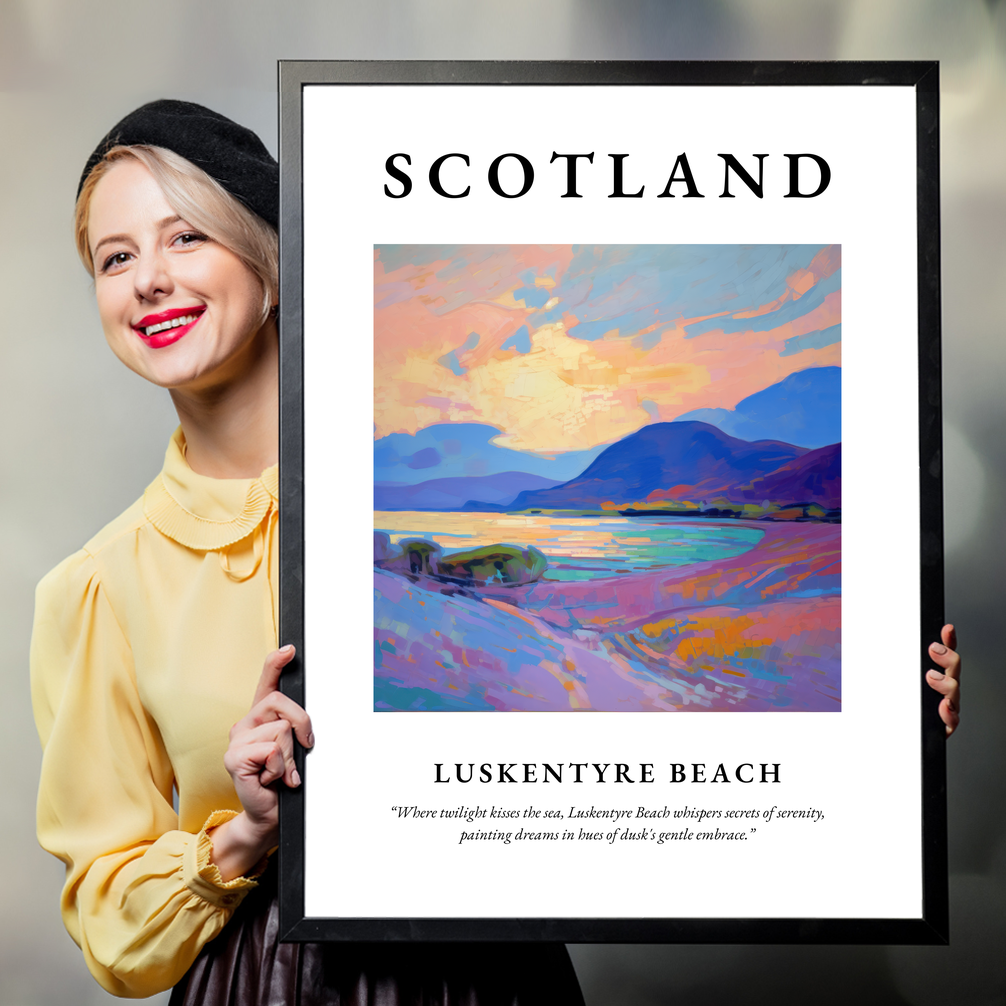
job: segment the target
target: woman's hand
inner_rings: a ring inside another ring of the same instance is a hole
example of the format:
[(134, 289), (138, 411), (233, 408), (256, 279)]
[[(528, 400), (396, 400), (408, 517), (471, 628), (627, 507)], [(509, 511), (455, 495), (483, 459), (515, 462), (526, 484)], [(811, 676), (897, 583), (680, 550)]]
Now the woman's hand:
[(303, 708), (278, 690), (278, 682), (283, 669), (296, 654), (293, 645), (269, 653), (249, 713), (232, 727), (224, 764), (230, 774), (243, 809), (242, 813), (209, 833), (213, 848), (211, 857), (225, 881), (244, 874), (254, 867), (278, 840), (278, 792), (273, 784), (282, 779), (287, 786), (297, 788), (301, 781), (294, 762), (293, 735), (306, 747), (313, 747), (314, 740), (310, 718)]
[(959, 725), (961, 659), (957, 651), (957, 640), (954, 626), (949, 624), (944, 626), (941, 632), (941, 642), (931, 644), (929, 648), (930, 658), (944, 670), (929, 669), (926, 676), (928, 685), (944, 696), (939, 706), (939, 714), (946, 727), (946, 736), (950, 736)]

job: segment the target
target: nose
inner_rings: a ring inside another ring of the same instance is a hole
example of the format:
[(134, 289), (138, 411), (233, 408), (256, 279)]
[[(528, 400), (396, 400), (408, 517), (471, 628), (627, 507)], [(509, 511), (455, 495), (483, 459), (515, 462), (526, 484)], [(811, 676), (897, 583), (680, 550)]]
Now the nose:
[(133, 273), (135, 295), (138, 301), (154, 302), (173, 293), (173, 284), (167, 258), (159, 249), (151, 249), (145, 254), (140, 255)]

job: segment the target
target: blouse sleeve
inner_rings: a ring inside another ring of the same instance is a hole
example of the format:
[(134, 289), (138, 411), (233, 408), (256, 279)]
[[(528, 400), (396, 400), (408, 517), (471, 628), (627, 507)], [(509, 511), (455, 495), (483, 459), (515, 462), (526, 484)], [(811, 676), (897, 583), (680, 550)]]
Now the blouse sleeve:
[(34, 714), (44, 750), (37, 810), (39, 844), (66, 864), (66, 878), (60, 902), (66, 929), (82, 949), (89, 970), (104, 989), (118, 996), (145, 997), (172, 987), (184, 975), (205, 943), (217, 936), (255, 881), (244, 877), (225, 882), (210, 860), (211, 843), (206, 831), (235, 815), (232, 810), (214, 813), (197, 835), (180, 831), (172, 802), (173, 771), (156, 726), (140, 702), (130, 647), (100, 585), (93, 558), (85, 551), (68, 558), (38, 585), (31, 651), (31, 677)]

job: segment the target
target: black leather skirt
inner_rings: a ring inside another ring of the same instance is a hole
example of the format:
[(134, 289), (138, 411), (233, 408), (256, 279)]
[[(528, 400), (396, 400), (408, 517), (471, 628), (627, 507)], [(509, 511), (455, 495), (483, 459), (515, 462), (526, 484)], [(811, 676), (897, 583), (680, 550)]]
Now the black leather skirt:
[(169, 1006), (584, 1006), (580, 987), (564, 944), (487, 943), (278, 943), (278, 913), (273, 869), (269, 870), (258, 888), (249, 894), (221, 934), (205, 946), (184, 979), (173, 990)]

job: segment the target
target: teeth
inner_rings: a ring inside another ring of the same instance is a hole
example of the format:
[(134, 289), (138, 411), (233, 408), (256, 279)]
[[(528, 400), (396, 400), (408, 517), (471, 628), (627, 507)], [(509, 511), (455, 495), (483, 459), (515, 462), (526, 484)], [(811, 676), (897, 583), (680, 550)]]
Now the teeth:
[(188, 324), (196, 320), (199, 314), (191, 314), (172, 319), (143, 329), (145, 337), (149, 337), (159, 332), (178, 327)]

